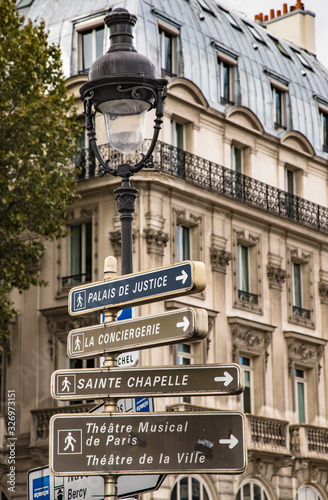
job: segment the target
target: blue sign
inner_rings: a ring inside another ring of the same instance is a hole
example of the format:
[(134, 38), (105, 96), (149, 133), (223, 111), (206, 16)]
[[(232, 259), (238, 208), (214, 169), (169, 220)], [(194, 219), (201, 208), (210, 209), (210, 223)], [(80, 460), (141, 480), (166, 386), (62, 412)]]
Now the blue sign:
[(205, 287), (206, 282), (205, 277), (205, 265), (201, 262), (196, 262), (186, 261), (181, 263), (156, 269), (150, 271), (128, 275), (119, 278), (77, 287), (71, 289), (69, 297), (69, 313), (72, 315), (82, 314), (106, 308), (124, 308), (124, 306), (141, 304), (158, 300), (163, 297), (192, 293), (202, 291)]
[(150, 398), (135, 398), (135, 411), (138, 412), (148, 412), (152, 411), (150, 407)]
[(50, 475), (47, 475), (33, 479), (32, 487), (33, 489), (33, 500), (50, 500)]

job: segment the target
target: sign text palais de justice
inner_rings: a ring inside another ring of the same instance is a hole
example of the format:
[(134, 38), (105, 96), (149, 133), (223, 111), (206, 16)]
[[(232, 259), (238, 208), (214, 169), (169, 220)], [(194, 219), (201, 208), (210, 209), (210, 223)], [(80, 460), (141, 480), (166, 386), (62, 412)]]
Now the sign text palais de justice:
[(111, 307), (121, 307), (132, 303), (135, 305), (150, 302), (154, 300), (158, 300), (163, 297), (192, 293), (202, 291), (205, 287), (205, 265), (201, 262), (186, 261), (181, 263), (140, 273), (132, 274), (111, 280), (104, 280), (104, 281), (74, 288), (70, 291), (69, 300), (69, 312), (71, 315), (84, 314), (93, 311)]

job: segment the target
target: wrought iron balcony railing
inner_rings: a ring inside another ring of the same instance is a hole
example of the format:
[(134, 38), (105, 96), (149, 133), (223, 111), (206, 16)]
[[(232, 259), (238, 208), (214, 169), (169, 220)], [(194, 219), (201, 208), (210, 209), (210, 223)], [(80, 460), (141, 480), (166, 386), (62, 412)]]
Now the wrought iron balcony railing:
[[(261, 210), (293, 221), (319, 231), (328, 232), (328, 209), (325, 207), (279, 189), (220, 165), (162, 142), (158, 141), (153, 155), (155, 170), (163, 172), (185, 180), (195, 185), (227, 197), (232, 198)], [(78, 177), (80, 179), (92, 177), (98, 174), (98, 167), (93, 160), (87, 160), (93, 156), (85, 151), (76, 165), (80, 165), (81, 171)], [(128, 159), (106, 145), (100, 146), (102, 156), (110, 161), (114, 167)], [(145, 152), (149, 144), (149, 140), (144, 142), (142, 150), (129, 156), (129, 160), (136, 163), (140, 158), (140, 153)]]
[(297, 306), (293, 306), (293, 314), (294, 316), (298, 316), (303, 317), (301, 318), (311, 319), (311, 311)]
[(70, 287), (89, 282), (92, 280), (92, 276), (90, 272), (88, 273), (78, 274), (62, 277), (62, 287)]
[(248, 292), (242, 290), (238, 290), (238, 299), (243, 301), (248, 302), (252, 304), (258, 304), (258, 296), (259, 295)]

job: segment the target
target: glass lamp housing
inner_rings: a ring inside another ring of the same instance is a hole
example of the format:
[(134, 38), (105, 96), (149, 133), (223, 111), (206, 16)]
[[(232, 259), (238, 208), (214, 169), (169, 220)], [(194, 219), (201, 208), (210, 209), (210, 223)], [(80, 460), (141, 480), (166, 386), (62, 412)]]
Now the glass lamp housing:
[(104, 116), (108, 142), (113, 148), (124, 154), (130, 153), (138, 149), (141, 145), (145, 136), (145, 119), (146, 113), (150, 107), (149, 103), (141, 100), (131, 99), (118, 99), (116, 100), (106, 101), (98, 105), (98, 109)]

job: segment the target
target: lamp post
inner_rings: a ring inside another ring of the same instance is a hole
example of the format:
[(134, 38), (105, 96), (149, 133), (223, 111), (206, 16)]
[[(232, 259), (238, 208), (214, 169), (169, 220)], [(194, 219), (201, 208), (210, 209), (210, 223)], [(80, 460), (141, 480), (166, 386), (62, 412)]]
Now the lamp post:
[[(100, 174), (118, 176), (122, 178), (122, 185), (114, 191), (120, 216), (121, 226), (121, 274), (133, 273), (133, 246), (132, 229), (133, 217), (138, 190), (131, 186), (130, 178), (144, 167), (153, 167), (153, 153), (161, 127), (166, 94), (167, 80), (155, 78), (155, 68), (149, 59), (137, 52), (132, 42), (133, 38), (132, 29), (138, 19), (123, 8), (116, 8), (104, 20), (110, 31), (110, 47), (107, 53), (96, 60), (89, 69), (89, 81), (81, 87), (80, 92), (84, 105), (87, 132), (91, 146), (100, 165)], [(148, 150), (135, 165), (124, 163), (115, 168), (111, 167), (108, 161), (103, 159), (98, 149), (95, 131), (95, 115), (98, 110), (104, 115), (108, 141), (111, 146), (122, 153), (130, 153), (138, 149), (144, 139), (145, 115), (150, 109), (155, 109), (154, 131), (152, 140)], [(105, 477), (105, 498), (116, 498), (117, 483), (115, 474)], [(116, 412), (116, 402), (115, 398), (108, 398), (105, 402), (105, 412)], [(114, 355), (106, 354), (105, 365), (109, 367), (115, 363)], [(106, 320), (113, 321), (115, 314)]]
[[(110, 31), (110, 47), (107, 53), (96, 60), (92, 65), (89, 71), (89, 81), (81, 87), (80, 92), (84, 105), (87, 132), (91, 146), (100, 165), (100, 175), (108, 174), (122, 177), (122, 185), (114, 191), (116, 197), (121, 224), (121, 244), (122, 274), (133, 273), (133, 249), (132, 230), (133, 216), (138, 190), (131, 186), (130, 177), (145, 167), (153, 167), (153, 153), (161, 127), (166, 93), (167, 80), (155, 78), (155, 67), (149, 59), (137, 52), (132, 42), (133, 38), (132, 29), (137, 19), (135, 15), (131, 14), (124, 8), (116, 8), (104, 20)], [(155, 109), (154, 131), (152, 140), (148, 150), (135, 165), (124, 163), (115, 168), (111, 167), (108, 161), (102, 158), (97, 145), (94, 122), (96, 111), (101, 112), (104, 116), (108, 141), (111, 146), (122, 153), (130, 153), (138, 149), (144, 139), (145, 115), (150, 109)]]

